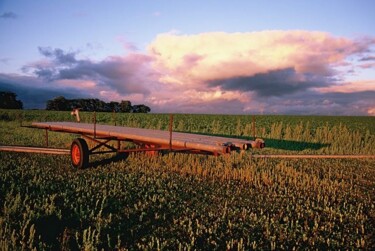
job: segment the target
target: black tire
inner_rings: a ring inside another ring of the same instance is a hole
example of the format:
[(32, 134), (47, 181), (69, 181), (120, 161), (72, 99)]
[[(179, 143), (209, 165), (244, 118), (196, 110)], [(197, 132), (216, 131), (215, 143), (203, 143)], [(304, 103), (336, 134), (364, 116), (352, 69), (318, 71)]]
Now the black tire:
[(85, 140), (81, 138), (77, 138), (72, 142), (70, 152), (71, 159), (71, 163), (74, 168), (80, 169), (87, 168), (89, 164), (89, 151), (88, 146)]

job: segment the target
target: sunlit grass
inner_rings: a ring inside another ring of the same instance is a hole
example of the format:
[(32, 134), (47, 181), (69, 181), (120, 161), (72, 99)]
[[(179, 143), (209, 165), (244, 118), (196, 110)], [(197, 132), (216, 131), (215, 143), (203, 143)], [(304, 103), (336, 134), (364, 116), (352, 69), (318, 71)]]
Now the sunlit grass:
[[(252, 158), (253, 151), (245, 151), (217, 157), (177, 153), (173, 153), (149, 157), (143, 154), (133, 154), (124, 160), (106, 163), (96, 162), (111, 156), (91, 156), (90, 160), (98, 164), (92, 168), (77, 170), (71, 169), (69, 156), (53, 156), (37, 154), (0, 153), (0, 250), (91, 250), (95, 249), (188, 250), (233, 249), (242, 250), (257, 249), (261, 250), (336, 249), (342, 250), (361, 249), (369, 250), (374, 248), (375, 192), (375, 160), (309, 159), (264, 159)], [(315, 123), (313, 117), (301, 117), (265, 116), (257, 119), (257, 132), (271, 144), (260, 153), (375, 154), (373, 119), (365, 118), (327, 118), (321, 123)], [(175, 115), (175, 130), (199, 133), (251, 137), (251, 116), (229, 116)], [(44, 131), (20, 127), (14, 111), (0, 111), (3, 118), (0, 122), (0, 144), (44, 145)], [(152, 115), (118, 114), (116, 124), (148, 128), (167, 129), (169, 115)], [(25, 124), (35, 121), (52, 120), (71, 120), (70, 115), (36, 111), (25, 112)], [(68, 148), (75, 135), (51, 133), (49, 137), (51, 146)], [(99, 114), (100, 123), (112, 124), (112, 114)]]

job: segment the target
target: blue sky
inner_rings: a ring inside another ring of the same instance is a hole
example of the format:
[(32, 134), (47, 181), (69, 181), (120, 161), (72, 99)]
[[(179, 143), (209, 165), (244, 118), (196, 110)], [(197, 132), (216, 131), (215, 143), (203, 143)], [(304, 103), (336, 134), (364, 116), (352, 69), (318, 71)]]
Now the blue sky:
[[(52, 1), (0, 0), (0, 89), (15, 91), (24, 102), (26, 108), (43, 108), (46, 100), (60, 94), (69, 97), (96, 97), (107, 101), (128, 99), (135, 103), (146, 103), (156, 112), (215, 113), (258, 113), (375, 115), (375, 71), (374, 67), (375, 25), (375, 1), (172, 1), (161, 0), (139, 1), (98, 1), (78, 0)], [(174, 99), (177, 95), (185, 98)]]

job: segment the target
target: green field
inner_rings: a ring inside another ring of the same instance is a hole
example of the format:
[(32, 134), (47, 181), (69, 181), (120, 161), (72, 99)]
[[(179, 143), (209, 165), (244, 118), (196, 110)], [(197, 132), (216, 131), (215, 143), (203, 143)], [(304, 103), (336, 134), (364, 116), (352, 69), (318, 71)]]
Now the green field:
[[(253, 158), (252, 154), (352, 154), (375, 155), (375, 117), (281, 116), (259, 115), (255, 117), (256, 125), (256, 136), (265, 139), (267, 148), (217, 157), (172, 153), (151, 157), (136, 153), (121, 161), (105, 161), (109, 156), (89, 157), (94, 167), (82, 170), (71, 169), (69, 156), (53, 156), (36, 154), (0, 153), (0, 250), (117, 250), (121, 249), (140, 250), (216, 250), (233, 249), (237, 250), (348, 249), (375, 249), (375, 159), (275, 159)], [(68, 112), (26, 111), (0, 110), (0, 144), (31, 145), (44, 145), (44, 131), (20, 127), (20, 123), (27, 125), (34, 121), (73, 121)], [(252, 116), (238, 115), (180, 115), (174, 115), (174, 130), (178, 131), (236, 137), (253, 139)], [(169, 114), (121, 114), (99, 113), (96, 120), (100, 123), (167, 130), (169, 121)], [(50, 146), (68, 148), (75, 135), (50, 133)], [(83, 122), (92, 122), (92, 113), (82, 113)]]

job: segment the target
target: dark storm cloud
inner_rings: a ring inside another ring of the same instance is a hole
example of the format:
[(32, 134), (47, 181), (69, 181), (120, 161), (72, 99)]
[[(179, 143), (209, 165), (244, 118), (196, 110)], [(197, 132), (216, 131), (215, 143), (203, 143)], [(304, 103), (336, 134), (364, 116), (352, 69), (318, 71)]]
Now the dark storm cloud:
[(13, 92), (17, 94), (17, 98), (23, 102), (25, 109), (44, 109), (46, 106), (46, 101), (54, 98), (58, 96), (63, 96), (67, 98), (77, 98), (82, 96), (78, 94), (75, 90), (69, 89), (52, 89), (43, 85), (40, 80), (34, 77), (18, 76), (4, 74), (0, 74), (0, 91), (8, 91)]
[(51, 64), (35, 64), (27, 67), (28, 71), (31, 68), (36, 75), (49, 81), (64, 80), (89, 80), (95, 82), (97, 85), (109, 87), (122, 94), (148, 94), (150, 91), (147, 85), (152, 82), (153, 72), (148, 66), (151, 60), (148, 56), (134, 53), (123, 57), (110, 57), (105, 60), (97, 62), (89, 60), (78, 60), (76, 52), (65, 52), (61, 49), (53, 49), (49, 47), (38, 47), (39, 51), (42, 55), (51, 60)]
[(303, 92), (288, 94), (282, 97), (275, 97), (277, 96), (270, 97), (263, 101), (261, 97), (255, 97), (255, 102), (259, 102), (260, 106), (262, 106), (262, 110), (255, 108), (248, 112), (271, 114), (290, 114), (313, 115), (368, 115), (368, 109), (375, 106), (375, 91), (367, 91), (347, 93), (332, 92), (326, 93), (322, 93), (312, 90), (307, 90)]
[(39, 77), (46, 79), (50, 81), (53, 80), (56, 74), (56, 72), (55, 70), (46, 68), (38, 67), (38, 68), (34, 70), (34, 73)]
[(246, 92), (249, 91), (253, 91), (261, 97), (280, 96), (306, 90), (313, 87), (320, 87), (325, 86), (327, 81), (324, 77), (317, 75), (307, 73), (301, 74), (297, 74), (293, 68), (288, 68), (286, 69), (270, 71), (266, 73), (261, 73), (246, 77), (236, 77), (228, 79), (217, 80), (209, 82), (209, 86), (220, 86), (224, 90), (233, 90)]
[(321, 94), (322, 98), (321, 99), (327, 100), (331, 100), (336, 103), (342, 105), (348, 106), (349, 107), (355, 104), (360, 103), (373, 103), (371, 104), (375, 106), (375, 91), (369, 91), (354, 92), (348, 93), (344, 93), (334, 92)]
[(50, 58), (54, 59), (58, 64), (66, 65), (70, 65), (78, 62), (76, 59), (76, 52), (69, 52), (67, 53), (62, 50), (63, 49), (56, 48), (58, 49), (53, 49), (50, 47), (38, 47), (39, 52), (44, 56)]
[(76, 59), (76, 52), (70, 52), (66, 53), (60, 49), (53, 49), (50, 47), (38, 47), (40, 54), (52, 61), (47, 64), (44, 62), (39, 62), (28, 65), (22, 67), (23, 72), (27, 73), (31, 70), (35, 75), (48, 81), (51, 81), (60, 79), (60, 72), (65, 69), (73, 67), (82, 62)]
[(17, 15), (13, 12), (4, 12), (4, 13), (0, 15), (0, 18), (5, 19), (16, 19), (17, 17)]

